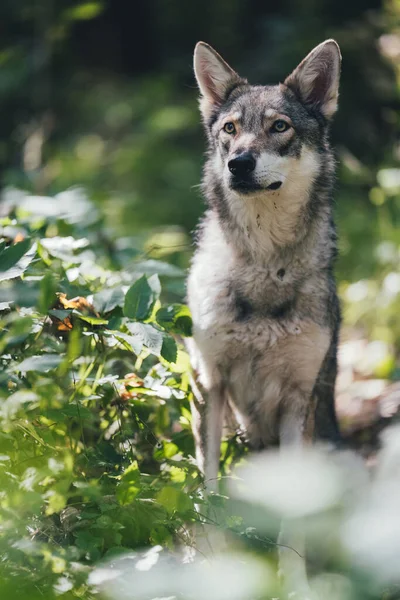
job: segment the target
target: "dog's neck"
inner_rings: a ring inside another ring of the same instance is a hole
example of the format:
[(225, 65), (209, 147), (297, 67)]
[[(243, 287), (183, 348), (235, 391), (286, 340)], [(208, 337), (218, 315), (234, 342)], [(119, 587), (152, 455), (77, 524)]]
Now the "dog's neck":
[(232, 194), (226, 197), (232, 219), (230, 223), (223, 222), (222, 227), (230, 243), (241, 253), (249, 255), (252, 259), (257, 261), (277, 252), (281, 249), (291, 246), (302, 239), (306, 233), (305, 220), (305, 208), (308, 203), (308, 190), (293, 196), (286, 190), (279, 190), (275, 192), (270, 192), (267, 197), (260, 195), (247, 200)]
[[(265, 264), (274, 256), (285, 253), (290, 248), (304, 244), (307, 239), (313, 244), (317, 243), (315, 238), (324, 237), (331, 220), (331, 208), (326, 189), (319, 189), (318, 182), (313, 185), (311, 190), (304, 190), (295, 194), (281, 190), (271, 193), (266, 197), (253, 197), (248, 200), (233, 195), (225, 197), (225, 203), (222, 207), (214, 202), (212, 206), (215, 218), (218, 222), (221, 233), (236, 255), (250, 261)], [(316, 209), (323, 218), (320, 222), (320, 231), (315, 232), (312, 225), (313, 215)], [(314, 201), (312, 195), (318, 195), (318, 207), (310, 206)]]
[(227, 242), (236, 253), (257, 262), (265, 262), (273, 255), (285, 252), (287, 248), (300, 244), (306, 237), (310, 236), (313, 213), (317, 209), (325, 214), (324, 222), (329, 223), (331, 215), (330, 199), (333, 182), (333, 164), (328, 153), (325, 160), (320, 157), (317, 163), (314, 156), (304, 153), (304, 158), (296, 164), (280, 189), (276, 191), (263, 192), (256, 195), (243, 196), (236, 193), (217, 180), (214, 173), (206, 171), (205, 190), (209, 203), (216, 214)]

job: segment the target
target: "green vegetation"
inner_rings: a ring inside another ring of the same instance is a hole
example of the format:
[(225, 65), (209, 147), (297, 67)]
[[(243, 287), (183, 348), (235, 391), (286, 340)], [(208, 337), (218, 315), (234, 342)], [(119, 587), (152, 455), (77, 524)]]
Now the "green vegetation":
[(56, 198), (30, 198), (16, 191), (7, 193), (8, 215), (2, 221), (5, 234), (22, 240), (10, 245), (5, 239), (0, 250), (0, 278), (5, 300), (1, 305), (1, 431), (0, 438), (1, 470), (1, 552), (3, 556), (0, 588), (5, 597), (39, 597), (54, 598), (60, 585), (68, 597), (89, 597), (86, 581), (87, 566), (104, 557), (151, 544), (172, 545), (177, 531), (194, 518), (194, 501), (202, 485), (192, 459), (193, 443), (190, 428), (188, 358), (172, 336), (190, 334), (191, 321), (186, 308), (178, 303), (160, 305), (161, 280), (173, 283), (185, 275), (178, 267), (147, 259), (140, 248), (125, 244), (122, 248), (106, 237), (97, 211), (79, 190), (71, 190)]

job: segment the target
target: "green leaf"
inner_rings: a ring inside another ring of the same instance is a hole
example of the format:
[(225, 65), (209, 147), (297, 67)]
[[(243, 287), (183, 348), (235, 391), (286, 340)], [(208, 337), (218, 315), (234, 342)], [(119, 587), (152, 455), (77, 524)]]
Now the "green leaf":
[(74, 534), (75, 538), (75, 543), (77, 547), (81, 549), (86, 551), (90, 551), (94, 548), (99, 548), (102, 544), (102, 539), (93, 535), (88, 531), (80, 531)]
[(14, 424), (40, 444), (45, 447), (52, 448), (47, 442), (47, 445), (42, 438), (37, 432), (34, 426), (29, 422), (25, 419), (23, 420), (19, 419), (13, 421)]
[(45, 511), (48, 516), (61, 511), (65, 507), (67, 502), (67, 498), (62, 494), (61, 494), (55, 490), (51, 490), (48, 495), (48, 504)]
[(68, 264), (74, 264), (82, 262), (82, 260), (79, 256), (75, 256), (74, 252), (85, 248), (89, 245), (89, 241), (85, 238), (76, 239), (71, 236), (64, 237), (58, 236), (48, 238), (41, 239), (40, 245), (52, 256), (59, 259)]
[(161, 354), (164, 338), (163, 332), (160, 331), (149, 324), (137, 323), (128, 323), (127, 327), (130, 333), (136, 338), (137, 342), (139, 342), (146, 347), (149, 351), (157, 356)]
[(51, 272), (46, 272), (40, 283), (40, 291), (38, 305), (39, 310), (43, 315), (47, 312), (50, 306), (54, 305), (56, 299), (57, 283), (54, 276)]
[(59, 355), (55, 354), (43, 354), (30, 357), (18, 364), (13, 366), (13, 370), (17, 372), (22, 372), (35, 371), (43, 373), (56, 369), (59, 366), (63, 359), (63, 357)]
[(61, 415), (72, 418), (82, 419), (88, 423), (93, 420), (94, 416), (92, 411), (82, 405), (72, 404), (67, 404), (57, 409), (49, 409), (45, 412), (45, 416), (56, 421), (60, 420)]
[(2, 402), (1, 409), (1, 413), (4, 418), (8, 419), (12, 417), (17, 413), (21, 406), (31, 404), (37, 404), (39, 398), (35, 392), (28, 390), (20, 390), (9, 396), (6, 400)]
[(168, 528), (164, 525), (160, 524), (161, 525), (157, 525), (151, 530), (150, 535), (151, 540), (154, 545), (170, 546), (173, 547), (173, 537), (170, 532)]
[(163, 341), (161, 351), (161, 355), (167, 362), (171, 363), (175, 363), (177, 359), (177, 346), (175, 340), (168, 334), (163, 336)]
[(109, 321), (98, 317), (94, 317), (87, 315), (85, 315), (76, 310), (73, 310), (73, 314), (77, 316), (79, 319), (92, 325), (107, 325)]
[(159, 296), (161, 290), (159, 280), (157, 275), (154, 275), (148, 279), (144, 275), (134, 283), (128, 290), (125, 297), (125, 301), (123, 310), (125, 316), (133, 319), (142, 321), (146, 319), (150, 316), (155, 303)]
[(0, 272), (5, 272), (16, 264), (28, 250), (31, 245), (31, 241), (28, 237), (26, 239), (18, 243), (10, 245), (10, 246), (2, 250), (0, 254)]
[(72, 20), (89, 20), (94, 18), (101, 14), (104, 9), (103, 5), (99, 2), (87, 2), (71, 8), (65, 11), (65, 18)]
[(132, 352), (137, 355), (141, 352), (143, 348), (143, 344), (142, 340), (138, 337), (121, 332), (112, 330), (108, 331), (104, 331), (105, 335), (111, 335), (123, 345), (128, 351)]
[(117, 287), (110, 289), (104, 289), (97, 293), (93, 297), (93, 304), (96, 310), (100, 313), (107, 313), (111, 311), (118, 306), (124, 306), (124, 295), (123, 291), (121, 287)]
[(35, 242), (31, 247), (31, 241), (27, 239), (3, 250), (0, 255), (0, 281), (2, 281), (16, 278), (21, 276), (27, 268), (35, 256), (37, 246)]
[(181, 304), (172, 304), (163, 307), (158, 310), (156, 314), (156, 319), (157, 323), (170, 332), (186, 336), (192, 336), (192, 320), (189, 308), (185, 305)]
[(72, 312), (72, 309), (52, 309), (48, 311), (48, 314), (55, 317), (61, 321), (70, 316)]
[(140, 472), (138, 466), (137, 461), (134, 461), (124, 472), (121, 477), (120, 483), (118, 484), (116, 492), (116, 496), (118, 501), (121, 505), (126, 505), (131, 503), (136, 497), (140, 491)]
[(121, 476), (121, 480), (128, 481), (137, 481), (140, 476), (140, 473), (137, 461), (135, 460), (126, 468)]
[(171, 486), (166, 486), (161, 490), (157, 496), (158, 503), (165, 507), (166, 510), (171, 514), (175, 512), (184, 513), (193, 509), (193, 502), (191, 498), (186, 494), (182, 491), (178, 489)]

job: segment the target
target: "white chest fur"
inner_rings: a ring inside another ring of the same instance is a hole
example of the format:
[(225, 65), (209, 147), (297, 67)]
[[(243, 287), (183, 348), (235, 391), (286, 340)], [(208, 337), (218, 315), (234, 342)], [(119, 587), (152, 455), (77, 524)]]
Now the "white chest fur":
[[(283, 318), (268, 317), (262, 310), (254, 312), (250, 318), (239, 319), (232, 295), (232, 286), (245, 290), (245, 294), (254, 304), (271, 302), (269, 295), (279, 293), (276, 271), (281, 265), (272, 258), (269, 266), (252, 264), (248, 267), (238, 259), (216, 220), (208, 223), (199, 248), (194, 258), (188, 282), (188, 298), (193, 317), (194, 335), (188, 345), (193, 367), (202, 386), (208, 391), (223, 384), (227, 389), (238, 413), (242, 415), (244, 424), (250, 406), (255, 406), (264, 423), (271, 419), (291, 385), (300, 389), (305, 397), (310, 394), (329, 345), (330, 337), (329, 331), (310, 320), (296, 316), (296, 312)], [(291, 279), (295, 276), (286, 272), (282, 298), (295, 287)], [(246, 422), (246, 429), (251, 429)]]
[(274, 290), (274, 280), (278, 279), (275, 273), (279, 265), (272, 265), (270, 272), (267, 267), (252, 265), (252, 269), (247, 269), (245, 265), (238, 264), (238, 260), (225, 238), (217, 222), (211, 222), (205, 234), (203, 242), (194, 259), (188, 281), (188, 296), (194, 324), (194, 344), (191, 349), (192, 357), (198, 370), (200, 361), (202, 365), (199, 372), (203, 385), (209, 386), (212, 380), (221, 375), (234, 361), (250, 352), (265, 352), (280, 339), (289, 335), (299, 335), (301, 330), (299, 321), (294, 318), (283, 321), (254, 314), (251, 319), (239, 320), (235, 309), (232, 294), (232, 284), (246, 290), (245, 295), (249, 298), (255, 297), (260, 302), (268, 302), (265, 292), (267, 284)]

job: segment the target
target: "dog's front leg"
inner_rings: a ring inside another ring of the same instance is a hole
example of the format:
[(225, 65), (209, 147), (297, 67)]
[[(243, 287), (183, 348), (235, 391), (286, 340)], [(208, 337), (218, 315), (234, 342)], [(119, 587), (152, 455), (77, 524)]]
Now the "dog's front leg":
[[(192, 405), (192, 426), (196, 447), (196, 457), (197, 465), (204, 475), (205, 491), (205, 497), (209, 496), (209, 492), (218, 492), (218, 476), (220, 456), (220, 451), (224, 414), (225, 396), (222, 387), (215, 387), (208, 391), (203, 389), (196, 383), (192, 381), (192, 387), (194, 398)], [(203, 532), (197, 531), (197, 548), (202, 552), (208, 553), (220, 550), (225, 546), (225, 538), (214, 525), (218, 525), (220, 515), (216, 509), (210, 506), (206, 514), (207, 523), (203, 528)]]
[(205, 449), (206, 447), (204, 473), (206, 490), (214, 492), (218, 492), (218, 477), (220, 458), (220, 453), (222, 433), (224, 419), (225, 399), (224, 392), (222, 387), (216, 387), (209, 391), (206, 406), (206, 425), (204, 433), (205, 435)]
[(220, 456), (220, 450), (224, 417), (225, 399), (225, 395), (222, 386), (217, 386), (213, 387), (209, 390), (205, 390), (200, 384), (192, 380), (193, 402), (191, 403), (192, 419), (192, 429), (195, 441), (197, 466), (203, 474), (204, 478), (206, 494), (211, 491), (217, 492), (218, 488), (218, 476)]
[(192, 428), (195, 441), (196, 451), (196, 461), (198, 466), (204, 477), (206, 494), (211, 491), (217, 492), (218, 488), (218, 476), (220, 456), (220, 450), (224, 417), (225, 397), (223, 387), (219, 385), (206, 390), (196, 382), (192, 380), (193, 401), (191, 405), (192, 415)]
[[(299, 520), (293, 521), (285, 518), (282, 522), (278, 541), (279, 545), (279, 569), (282, 580), (285, 597), (295, 600), (311, 600), (312, 596), (309, 586), (307, 574), (305, 552), (305, 535), (303, 523)], [(307, 405), (307, 410), (297, 412), (288, 412), (282, 416), (280, 426), (280, 447), (282, 453), (289, 450), (301, 449), (311, 444), (313, 439), (315, 406), (314, 400)]]

